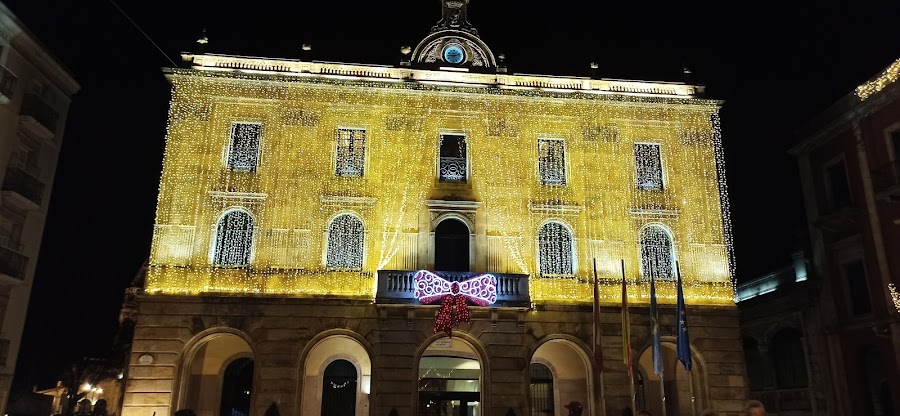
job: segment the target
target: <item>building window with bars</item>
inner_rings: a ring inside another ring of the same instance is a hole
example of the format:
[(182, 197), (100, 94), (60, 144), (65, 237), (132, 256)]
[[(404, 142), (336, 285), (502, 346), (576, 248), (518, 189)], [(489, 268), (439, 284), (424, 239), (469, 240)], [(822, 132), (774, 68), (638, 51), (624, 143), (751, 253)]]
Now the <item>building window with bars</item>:
[(531, 416), (541, 416), (554, 414), (554, 392), (553, 377), (551, 371), (546, 365), (538, 363), (532, 363), (529, 368), (530, 376), (531, 412)]
[(363, 176), (364, 172), (366, 141), (366, 130), (362, 129), (353, 129), (341, 128), (337, 130), (336, 139), (336, 163), (335, 172), (336, 176), (354, 176), (359, 177)]
[(256, 172), (258, 164), (260, 138), (262, 130), (262, 125), (257, 123), (232, 123), (230, 143), (227, 159), (227, 166), (229, 170), (237, 171)]
[(565, 156), (565, 150), (564, 141), (559, 139), (539, 139), (538, 144), (538, 167), (540, 179), (540, 183), (546, 185), (566, 185)]
[(365, 231), (362, 221), (357, 217), (351, 214), (342, 214), (333, 219), (328, 228), (326, 260), (326, 265), (329, 269), (358, 271), (362, 269)]
[(572, 277), (574, 274), (573, 247), (573, 241), (572, 234), (566, 226), (558, 222), (548, 222), (541, 227), (538, 237), (539, 243), (539, 254), (540, 272), (542, 277)]
[(252, 215), (243, 209), (235, 209), (227, 212), (220, 218), (217, 224), (214, 250), (213, 263), (218, 266), (238, 267), (250, 265), (254, 228), (254, 221)]
[(659, 191), (663, 190), (663, 174), (661, 161), (660, 148), (659, 144), (637, 143), (634, 147), (636, 174), (636, 180), (637, 188), (643, 190), (654, 190)]
[(641, 258), (641, 270), (643, 279), (646, 280), (654, 279), (658, 281), (663, 280), (672, 281), (675, 277), (674, 265), (675, 259), (672, 238), (667, 230), (661, 226), (657, 225), (651, 225), (642, 230), (640, 236)]
[(459, 134), (441, 134), (440, 141), (439, 180), (449, 182), (467, 182), (467, 145), (465, 135)]

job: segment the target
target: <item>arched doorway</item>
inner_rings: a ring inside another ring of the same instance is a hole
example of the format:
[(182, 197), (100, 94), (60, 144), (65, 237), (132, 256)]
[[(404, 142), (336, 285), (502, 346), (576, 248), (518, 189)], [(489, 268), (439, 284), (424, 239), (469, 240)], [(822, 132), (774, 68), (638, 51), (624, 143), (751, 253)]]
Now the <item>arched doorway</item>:
[(419, 361), (418, 372), (418, 416), (467, 416), (482, 415), (481, 396), (481, 366), (479, 355), (469, 343), (460, 338), (440, 338), (429, 345), (423, 353)]
[(249, 358), (238, 358), (230, 363), (226, 368), (224, 373), (220, 406), (220, 416), (248, 416), (250, 411), (250, 400), (252, 389), (254, 366), (253, 360)]
[(644, 398), (644, 409), (638, 410), (647, 410), (652, 414), (662, 414), (663, 401), (660, 390), (660, 382), (665, 390), (665, 401), (666, 415), (694, 414), (692, 407), (696, 407), (698, 412), (706, 408), (703, 361), (696, 354), (692, 354), (692, 370), (690, 376), (677, 358), (675, 343), (669, 342), (661, 342), (664, 374), (662, 380), (653, 370), (653, 356), (652, 347), (648, 347), (641, 355), (639, 361), (642, 382), (636, 387), (642, 389), (637, 393)]
[(230, 333), (218, 333), (206, 337), (198, 342), (186, 355), (184, 370), (186, 374), (185, 381), (178, 407), (194, 410), (197, 416), (242, 416), (250, 413), (253, 390), (253, 352), (249, 344), (240, 336)]
[[(549, 404), (544, 392), (540, 391), (541, 373), (531, 372), (531, 415), (543, 415), (547, 414), (560, 415), (568, 414), (568, 410), (563, 406), (573, 401), (580, 402), (584, 408), (584, 414), (593, 414), (592, 405), (593, 401), (590, 388), (591, 370), (591, 364), (590, 359), (581, 347), (571, 341), (563, 339), (553, 339), (541, 344), (532, 356), (530, 368), (534, 369), (541, 365), (548, 370), (552, 378), (549, 384), (552, 391), (549, 395)], [(537, 407), (546, 407), (548, 404), (550, 409)]]
[(467, 225), (458, 219), (452, 218), (447, 218), (440, 222), (435, 230), (435, 261), (434, 269), (438, 271), (461, 271), (465, 272), (470, 270), (469, 255), (470, 231)]
[(369, 403), (372, 363), (367, 349), (353, 336), (341, 334), (328, 336), (315, 343), (306, 355), (302, 370), (301, 415), (346, 416), (367, 414)]

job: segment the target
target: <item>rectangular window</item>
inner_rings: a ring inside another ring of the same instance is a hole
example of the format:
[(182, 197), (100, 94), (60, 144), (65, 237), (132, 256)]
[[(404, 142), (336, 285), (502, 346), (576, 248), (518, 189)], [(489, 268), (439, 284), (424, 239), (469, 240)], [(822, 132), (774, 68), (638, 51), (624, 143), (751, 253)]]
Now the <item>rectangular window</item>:
[(837, 162), (829, 165), (825, 169), (825, 173), (827, 184), (827, 193), (829, 207), (831, 211), (838, 211), (852, 207), (852, 199), (844, 162), (842, 159)]
[(867, 285), (865, 268), (861, 259), (842, 265), (843, 269), (843, 273), (847, 283), (848, 292), (851, 303), (850, 307), (852, 315), (856, 316), (865, 315), (871, 313), (871, 303)]
[(362, 129), (353, 129), (341, 128), (337, 130), (336, 141), (336, 159), (335, 174), (338, 176), (353, 176), (362, 177), (364, 172), (366, 137), (366, 130)]
[(560, 139), (538, 139), (538, 166), (541, 184), (548, 185), (566, 185), (565, 158), (565, 150), (564, 141)]
[(262, 125), (257, 123), (233, 123), (232, 126), (229, 150), (227, 161), (227, 166), (229, 170), (240, 171), (255, 172), (258, 164), (259, 147)]
[(890, 140), (892, 148), (892, 161), (896, 162), (900, 160), (900, 129), (890, 132)]
[(663, 179), (660, 150), (659, 144), (637, 143), (634, 146), (636, 173), (636, 180), (637, 188), (643, 190), (655, 190), (659, 191), (663, 190)]
[(440, 155), (439, 177), (441, 181), (460, 182), (467, 182), (467, 147), (465, 135), (459, 134), (441, 134), (439, 151)]

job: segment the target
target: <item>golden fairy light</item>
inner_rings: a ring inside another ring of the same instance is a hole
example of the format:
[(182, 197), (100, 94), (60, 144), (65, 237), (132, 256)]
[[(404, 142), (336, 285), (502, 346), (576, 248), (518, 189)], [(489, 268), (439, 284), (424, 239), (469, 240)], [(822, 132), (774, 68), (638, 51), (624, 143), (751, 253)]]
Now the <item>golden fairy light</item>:
[[(733, 258), (717, 102), (682, 94), (684, 86), (671, 86), (672, 93), (616, 93), (613, 85), (604, 94), (562, 90), (563, 80), (553, 78), (542, 85), (501, 88), (480, 82), (485, 75), (424, 71), (403, 76), (431, 77), (432, 81), (397, 82), (381, 67), (364, 67), (353, 76), (308, 73), (310, 63), (278, 61), (280, 71), (176, 69), (169, 72), (172, 96), (147, 291), (161, 294), (248, 293), (303, 296), (326, 295), (373, 299), (377, 271), (415, 268), (420, 244), (432, 230), (420, 228), (420, 216), (428, 214), (424, 201), (449, 195), (448, 186), (481, 202), (478, 221), (483, 221), (484, 272), (528, 274), (533, 302), (589, 302), (592, 259), (596, 258), (601, 278), (601, 296), (617, 304), (621, 295), (619, 259), (625, 259), (630, 298), (636, 303), (647, 302), (646, 268), (670, 275), (675, 260), (680, 263), (688, 303), (732, 304)], [(661, 302), (675, 302), (675, 283), (661, 282), (656, 287)], [(268, 61), (243, 58), (244, 68), (266, 67)], [(654, 264), (642, 262), (642, 253), (653, 252)], [(291, 64), (307, 70), (287, 73)]]

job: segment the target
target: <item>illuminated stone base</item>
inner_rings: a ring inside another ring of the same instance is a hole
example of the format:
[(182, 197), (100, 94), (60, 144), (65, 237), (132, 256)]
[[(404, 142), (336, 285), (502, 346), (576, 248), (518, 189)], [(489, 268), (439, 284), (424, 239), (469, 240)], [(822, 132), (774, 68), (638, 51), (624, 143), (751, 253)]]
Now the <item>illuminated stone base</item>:
[[(323, 380), (323, 373), (334, 360), (348, 360), (356, 369), (356, 415), (389, 415), (395, 408), (399, 416), (414, 416), (424, 403), (419, 392), (419, 376), (426, 373), (424, 357), (457, 357), (471, 360), (476, 376), (466, 391), (480, 390), (477, 406), (481, 415), (531, 415), (530, 364), (543, 364), (553, 373), (553, 414), (568, 414), (563, 405), (576, 400), (584, 405), (586, 415), (598, 414), (599, 398), (591, 364), (592, 315), (590, 306), (540, 306), (536, 309), (470, 307), (472, 322), (461, 324), (449, 343), (443, 334), (433, 335), (436, 306), (378, 305), (370, 301), (298, 298), (143, 295), (127, 378), (123, 416), (169, 415), (180, 408), (191, 408), (200, 416), (219, 416), (224, 370), (237, 359), (253, 359), (254, 365), (249, 415), (262, 416), (276, 406), (279, 416), (321, 415), (323, 389), (344, 387)], [(674, 337), (662, 337), (666, 370), (665, 385), (670, 414), (690, 414), (692, 392), (698, 415), (709, 407), (724, 415), (737, 415), (746, 400), (745, 369), (736, 307), (696, 307), (688, 308), (694, 367), (690, 379), (674, 357)], [(628, 378), (622, 360), (620, 308), (604, 307), (601, 314), (605, 363), (603, 386), (606, 415), (620, 415), (630, 404)], [(650, 364), (648, 317), (645, 307), (632, 307), (632, 344), (637, 372), (638, 406), (660, 414), (659, 382)], [(660, 312), (663, 335), (673, 335), (675, 308), (663, 307)], [(432, 373), (424, 378), (453, 376)]]

